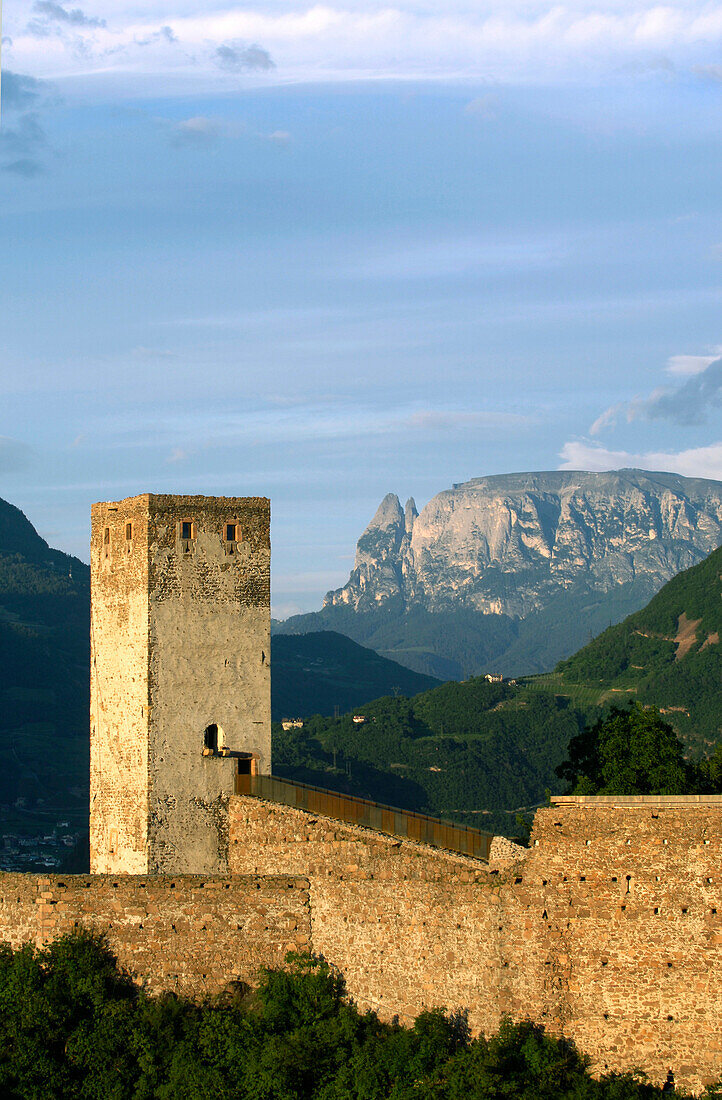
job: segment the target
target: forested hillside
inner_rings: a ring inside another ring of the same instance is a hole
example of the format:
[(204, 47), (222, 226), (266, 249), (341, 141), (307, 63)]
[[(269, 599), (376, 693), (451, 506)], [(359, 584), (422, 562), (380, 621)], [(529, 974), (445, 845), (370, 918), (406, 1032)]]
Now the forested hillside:
[(271, 669), (273, 720), (278, 721), (285, 717), (303, 717), (309, 715), (342, 713), (360, 706), (370, 699), (386, 694), (413, 695), (438, 685), (439, 681), (432, 677), (417, 673), (368, 649), (333, 631), (321, 631), (303, 635), (291, 636), (277, 635), (273, 637)]
[(14, 830), (19, 834), (48, 832), (61, 817), (67, 820), (66, 831), (85, 828), (87, 820), (89, 615), (89, 568), (83, 563), (49, 547), (19, 510), (0, 500), (0, 747), (4, 764), (0, 778), (0, 803), (3, 809), (4, 834)]
[(645, 608), (610, 628), (572, 657), (559, 665), (556, 690), (585, 685), (595, 690), (600, 701), (618, 701), (627, 695), (660, 708), (694, 752), (705, 752), (722, 736), (722, 651), (719, 644), (722, 631), (722, 552), (721, 548), (711, 553), (704, 561), (676, 576), (664, 586)]
[(367, 704), (363, 709), (364, 724), (355, 723), (350, 714), (336, 720), (317, 716), (305, 722), (302, 730), (284, 731), (274, 724), (273, 737), (274, 772), (282, 776), (367, 797), (377, 801), (462, 821), (481, 828), (511, 834), (517, 831), (516, 811), (543, 803), (546, 790), (559, 791), (564, 787), (554, 771), (566, 756), (569, 740), (583, 728), (586, 715), (566, 698), (516, 685), (490, 684), (481, 677), (462, 683), (448, 683), (410, 699), (386, 697)]

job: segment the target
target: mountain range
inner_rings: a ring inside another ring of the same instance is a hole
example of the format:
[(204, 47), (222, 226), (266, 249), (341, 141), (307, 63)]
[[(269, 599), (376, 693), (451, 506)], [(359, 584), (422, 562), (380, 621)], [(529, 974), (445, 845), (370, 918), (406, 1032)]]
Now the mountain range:
[(567, 757), (570, 738), (612, 705), (623, 706), (630, 699), (659, 708), (665, 720), (677, 730), (691, 759), (713, 759), (704, 790), (720, 790), (722, 775), (722, 554), (720, 547), (698, 564), (674, 576), (641, 611), (608, 629), (551, 673), (510, 682), (487, 683), (484, 676), (442, 685), (409, 699), (388, 697), (364, 704), (364, 724), (354, 723), (350, 715), (336, 719), (314, 717), (300, 729), (274, 736), (274, 771), (295, 779), (449, 817), (508, 833), (515, 831), (515, 810), (522, 808), (527, 814), (544, 799), (546, 789), (558, 793), (564, 786), (555, 769)]
[(701, 560), (722, 542), (722, 482), (628, 469), (606, 473), (563, 471), (479, 477), (439, 493), (418, 513), (413, 499), (403, 509), (397, 496), (388, 494), (358, 541), (354, 567), (345, 586), (327, 594), (320, 612), (294, 617), (273, 627), (280, 634), (335, 629), (411, 668), (447, 679), (488, 671), (517, 675), (546, 671), (602, 630), (639, 608), (671, 577)]

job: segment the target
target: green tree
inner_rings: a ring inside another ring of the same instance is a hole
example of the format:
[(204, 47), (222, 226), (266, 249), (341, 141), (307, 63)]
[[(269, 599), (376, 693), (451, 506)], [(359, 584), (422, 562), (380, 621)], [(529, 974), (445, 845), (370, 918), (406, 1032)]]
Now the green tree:
[[(641, 1100), (660, 1100), (663, 1091), (632, 1076), (612, 1074), (595, 1081), (588, 1072), (588, 1060), (567, 1040), (549, 1036), (537, 1023), (505, 1021), (496, 1035), (472, 1039), (464, 1013), (447, 1014), (441, 1009), (421, 1013), (411, 1028), (382, 1022), (374, 1012), (361, 1013), (346, 995), (342, 976), (323, 960), (307, 956), (288, 956), (285, 971), (264, 970), (257, 990), (240, 989), (199, 1003), (169, 994), (157, 998), (133, 986), (101, 939), (83, 934), (60, 939), (44, 949), (0, 947), (0, 1097), (4, 1100), (221, 1100)], [(705, 1096), (720, 1100), (722, 1093), (716, 1085)]]
[(679, 794), (687, 791), (692, 783), (690, 771), (683, 757), (683, 747), (673, 729), (654, 708), (645, 708), (632, 701), (625, 710), (614, 706), (610, 712), (569, 742), (569, 758), (557, 770), (557, 774), (568, 781), (570, 793), (583, 794)]

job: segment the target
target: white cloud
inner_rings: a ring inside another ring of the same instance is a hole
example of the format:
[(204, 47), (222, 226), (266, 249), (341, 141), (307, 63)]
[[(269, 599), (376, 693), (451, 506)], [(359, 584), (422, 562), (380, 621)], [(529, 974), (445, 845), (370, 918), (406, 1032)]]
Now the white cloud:
[(657, 452), (635, 453), (624, 451), (615, 451), (584, 440), (566, 442), (560, 453), (561, 463), (559, 469), (603, 471), (624, 468), (638, 468), (653, 471), (673, 472), (688, 476), (722, 480), (722, 442), (713, 443), (707, 446), (675, 452)]
[(195, 116), (176, 123), (173, 128), (172, 137), (172, 142), (177, 145), (201, 145), (206, 146), (215, 142), (221, 134), (221, 126), (218, 120), (202, 116)]
[(702, 372), (722, 354), (722, 348), (717, 348), (714, 355), (681, 355), (671, 356), (668, 360), (666, 369), (667, 373), (677, 376), (687, 376), (697, 374)]
[[(212, 7), (198, 0), (137, 0), (130, 6), (98, 0), (70, 10), (50, 0), (34, 5), (28, 0), (18, 0), (5, 15), (13, 65), (40, 77), (124, 72), (130, 92), (139, 73), (160, 75), (169, 70), (190, 71), (212, 83), (252, 79), (276, 79), (357, 79), (386, 77), (520, 80), (529, 83), (593, 78), (601, 71), (649, 72), (663, 56), (665, 70), (695, 71), (703, 80), (719, 80), (719, 51), (722, 44), (722, 3), (706, 0), (672, 0), (663, 6), (653, 0), (631, 4), (616, 0), (577, 0), (566, 7), (551, 0), (492, 0), (482, 6), (463, 0), (448, 0), (442, 7), (423, 0), (305, 0), (278, 0), (241, 5), (219, 0)], [(484, 96), (478, 104), (482, 116), (494, 109)], [(38, 38), (38, 22), (54, 33)]]
[(603, 429), (616, 426), (619, 416), (625, 412), (627, 406), (627, 402), (619, 402), (605, 410), (592, 424), (589, 429), (590, 434), (594, 436), (598, 435)]

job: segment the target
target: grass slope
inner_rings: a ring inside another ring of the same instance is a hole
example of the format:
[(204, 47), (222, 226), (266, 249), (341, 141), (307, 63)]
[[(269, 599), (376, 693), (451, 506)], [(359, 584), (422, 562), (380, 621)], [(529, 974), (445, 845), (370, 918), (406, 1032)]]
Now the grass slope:
[(539, 686), (564, 691), (585, 689), (601, 703), (619, 700), (631, 695), (643, 702), (658, 706), (693, 751), (703, 751), (718, 741), (722, 733), (722, 554), (721, 548), (712, 552), (704, 561), (676, 576), (664, 586), (645, 608), (605, 631), (571, 658), (559, 664), (555, 677), (538, 677)]

